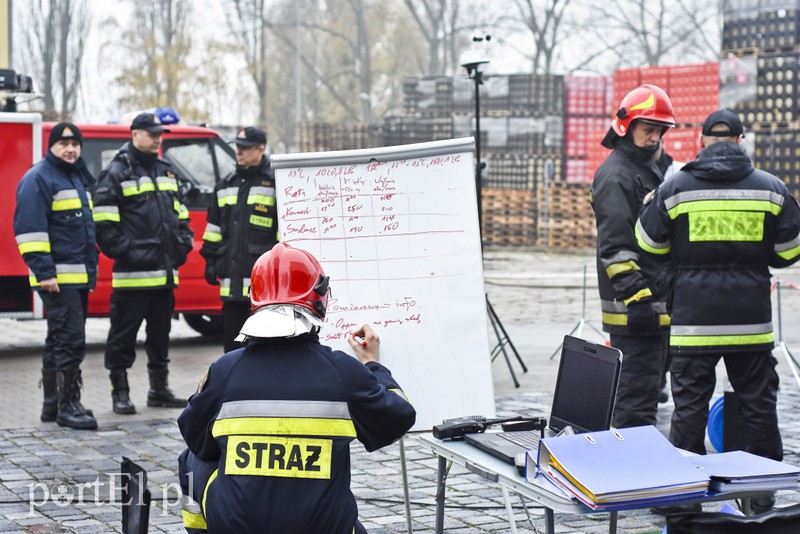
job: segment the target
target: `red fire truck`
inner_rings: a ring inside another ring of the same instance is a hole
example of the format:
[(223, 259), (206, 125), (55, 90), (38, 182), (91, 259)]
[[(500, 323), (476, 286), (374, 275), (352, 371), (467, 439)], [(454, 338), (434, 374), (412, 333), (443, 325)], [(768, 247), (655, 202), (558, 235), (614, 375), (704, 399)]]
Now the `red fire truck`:
[[(235, 167), (235, 157), (233, 151), (214, 130), (203, 127), (169, 125), (170, 133), (164, 133), (161, 157), (171, 163), (179, 179), (185, 203), (191, 214), (191, 224), (195, 237), (195, 248), (179, 271), (180, 285), (176, 292), (175, 314), (180, 313), (192, 328), (204, 335), (216, 335), (222, 331), (219, 287), (208, 285), (204, 279), (204, 259), (197, 253), (202, 243), (207, 209), (211, 201), (214, 184)], [(27, 267), (19, 254), (14, 235), (12, 221), (18, 182), (31, 165), (38, 161), (47, 149), (47, 140), (54, 123), (43, 122), (39, 113), (0, 113), (0, 202), (3, 206), (0, 221), (0, 317), (41, 318), (43, 309), (39, 298), (30, 291)], [(84, 139), (82, 154), (93, 176), (97, 177), (123, 143), (130, 138), (129, 126), (121, 124), (79, 124)], [(109, 313), (112, 261), (101, 254), (97, 287), (90, 295), (88, 312), (90, 317), (106, 317)]]

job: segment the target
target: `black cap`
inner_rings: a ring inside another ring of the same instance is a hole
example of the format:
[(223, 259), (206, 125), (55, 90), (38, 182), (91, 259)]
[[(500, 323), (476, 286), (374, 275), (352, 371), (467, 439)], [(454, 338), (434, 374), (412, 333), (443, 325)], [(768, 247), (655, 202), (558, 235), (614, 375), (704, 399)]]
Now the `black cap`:
[(264, 131), (255, 127), (245, 127), (238, 132), (235, 139), (235, 144), (248, 147), (262, 145), (266, 145), (267, 141), (266, 135)]
[[(722, 109), (712, 113), (708, 116), (703, 124), (702, 131), (702, 135), (710, 137), (735, 137), (743, 135), (743, 125), (739, 116), (735, 113), (726, 109)], [(729, 131), (711, 131), (716, 124), (724, 124), (729, 127)]]
[(79, 128), (71, 122), (60, 122), (54, 126), (50, 133), (48, 141), (48, 148), (50, 148), (57, 142), (63, 140), (76, 140), (82, 147), (83, 141), (82, 133)]
[(138, 129), (145, 130), (152, 133), (169, 132), (169, 130), (162, 125), (158, 117), (152, 113), (144, 112), (146, 113), (141, 113), (135, 117), (130, 127), (131, 131)]

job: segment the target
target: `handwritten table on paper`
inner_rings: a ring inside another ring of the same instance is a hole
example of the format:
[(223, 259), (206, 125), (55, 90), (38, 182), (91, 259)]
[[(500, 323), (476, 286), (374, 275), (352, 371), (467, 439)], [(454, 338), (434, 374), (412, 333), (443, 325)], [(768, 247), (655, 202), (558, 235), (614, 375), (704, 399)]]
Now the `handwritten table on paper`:
[(389, 367), (419, 412), (416, 428), (428, 428), (445, 418), (469, 414), (494, 415), (494, 403), (489, 354), (482, 266), (473, 170), (472, 138), (381, 149), (272, 156), (276, 175), (280, 239), (315, 254), (331, 278), (331, 293), (325, 327), (320, 334), (321, 342), (351, 353), (344, 337), (363, 323), (371, 323), (381, 337), (381, 361)]

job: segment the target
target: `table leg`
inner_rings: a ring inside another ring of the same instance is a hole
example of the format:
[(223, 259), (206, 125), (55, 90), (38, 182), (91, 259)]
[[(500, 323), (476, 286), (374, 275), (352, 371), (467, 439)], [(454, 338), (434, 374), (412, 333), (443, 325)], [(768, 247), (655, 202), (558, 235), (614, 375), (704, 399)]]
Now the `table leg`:
[(436, 506), (436, 523), (435, 530), (436, 534), (443, 534), (444, 530), (443, 524), (444, 522), (444, 503), (446, 487), (446, 481), (448, 473), (447, 460), (444, 456), (439, 456), (438, 461), (437, 481)]
[(501, 490), (503, 497), (508, 517), (511, 534), (517, 534), (516, 524), (514, 518), (513, 509), (511, 505), (507, 488), (505, 486), (501, 486)]
[(549, 508), (545, 508), (545, 528), (546, 534), (555, 534), (554, 517), (554, 511)]

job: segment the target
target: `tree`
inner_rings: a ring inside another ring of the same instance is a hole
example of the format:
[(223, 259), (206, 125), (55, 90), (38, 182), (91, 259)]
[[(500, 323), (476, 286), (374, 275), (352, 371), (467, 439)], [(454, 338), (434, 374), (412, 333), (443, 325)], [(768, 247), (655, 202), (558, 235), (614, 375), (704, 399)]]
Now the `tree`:
[(258, 98), (259, 106), (257, 124), (263, 127), (267, 126), (268, 92), (268, 66), (267, 55), (268, 37), (267, 32), (268, 24), (265, 0), (228, 0), (230, 9), (226, 9), (226, 17), (230, 32), (238, 44), (243, 54), (248, 71), (254, 82)]
[(602, 2), (585, 1), (584, 10), (588, 17), (575, 33), (583, 33), (593, 45), (583, 49), (595, 51), (577, 60), (576, 67), (581, 68), (597, 63), (604, 58), (610, 58), (611, 68), (647, 65), (656, 66), (666, 61), (686, 63), (718, 59), (720, 47), (719, 2), (695, 2), (691, 0), (606, 0)]
[(132, 15), (126, 23), (119, 46), (124, 48), (126, 56), (131, 58), (129, 66), (124, 67), (116, 79), (117, 84), (124, 89), (120, 102), (120, 106), (135, 108), (159, 106), (173, 106), (188, 114), (196, 113), (191, 101), (181, 90), (183, 84), (188, 84), (192, 78), (194, 70), (187, 62), (192, 43), (190, 31), (191, 25), (191, 5), (189, 0), (128, 0), (132, 8)]
[(90, 27), (90, 17), (85, 0), (37, 0), (25, 4), (21, 16), (22, 34), (17, 49), (22, 51), (21, 64), (32, 76), (35, 88), (44, 95), (44, 111), (58, 112), (61, 117), (68, 118), (75, 109), (83, 75), (83, 61), (86, 42)]
[(537, 2), (533, 0), (514, 0), (518, 18), (532, 38), (533, 44), (532, 54), (525, 54), (531, 58), (532, 72), (536, 73), (549, 74), (552, 68), (556, 50), (568, 35), (561, 29), (565, 14), (572, 0), (548, 0)]

